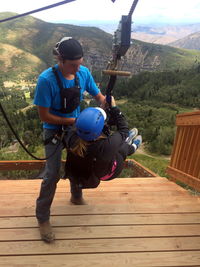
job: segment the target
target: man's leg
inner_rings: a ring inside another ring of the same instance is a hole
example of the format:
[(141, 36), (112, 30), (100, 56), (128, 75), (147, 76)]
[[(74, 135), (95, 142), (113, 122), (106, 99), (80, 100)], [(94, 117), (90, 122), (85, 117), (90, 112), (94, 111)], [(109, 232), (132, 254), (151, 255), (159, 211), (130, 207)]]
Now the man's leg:
[[(36, 217), (37, 217), (40, 229), (41, 236), (44, 241), (48, 242), (52, 242), (54, 239), (54, 235), (49, 221), (50, 215), (50, 209), (55, 193), (57, 185), (57, 183), (59, 180), (59, 174), (61, 163), (61, 159), (62, 145), (58, 140), (58, 144), (54, 144), (50, 141), (45, 147), (46, 157), (52, 155), (48, 160), (47, 158), (45, 169), (43, 180), (41, 184), (40, 193), (38, 198), (36, 202)], [(55, 132), (51, 130), (45, 130), (44, 134), (46, 139), (55, 134)], [(53, 155), (51, 154), (54, 153)]]

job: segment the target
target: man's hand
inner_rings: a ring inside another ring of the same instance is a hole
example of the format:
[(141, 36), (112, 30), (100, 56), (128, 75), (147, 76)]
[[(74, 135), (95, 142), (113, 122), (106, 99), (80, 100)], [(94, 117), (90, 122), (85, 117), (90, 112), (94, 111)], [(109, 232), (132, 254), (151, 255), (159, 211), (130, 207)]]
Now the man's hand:
[[(105, 110), (109, 108), (110, 107), (109, 104), (108, 102), (107, 104), (106, 97), (100, 107), (104, 109)], [(111, 96), (111, 107), (116, 107), (116, 104), (115, 100), (113, 96)]]

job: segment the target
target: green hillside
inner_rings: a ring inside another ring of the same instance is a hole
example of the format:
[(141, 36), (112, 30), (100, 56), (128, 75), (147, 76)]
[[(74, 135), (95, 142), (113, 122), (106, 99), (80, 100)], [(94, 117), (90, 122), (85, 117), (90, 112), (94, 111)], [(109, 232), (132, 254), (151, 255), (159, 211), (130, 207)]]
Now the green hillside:
[(144, 60), (144, 64), (140, 64), (140, 70), (145, 71), (143, 70), (148, 70), (148, 66), (152, 66), (152, 70), (170, 70), (188, 68), (200, 61), (200, 54), (198, 50), (189, 50), (181, 48), (176, 48), (165, 45), (162, 45), (142, 42), (137, 40), (138, 41), (134, 40), (132, 46), (129, 51), (130, 56), (135, 47), (135, 51), (137, 51), (137, 54), (132, 55), (132, 59), (133, 65), (139, 54), (143, 55)]
[(165, 103), (177, 105), (184, 107), (196, 108), (200, 109), (200, 91), (199, 87), (200, 83), (200, 64), (195, 67), (190, 68), (185, 70), (167, 71), (157, 72), (143, 72), (139, 74), (134, 76), (128, 80), (124, 80), (119, 81), (115, 89), (115, 93), (118, 98), (126, 98), (133, 99), (136, 101), (146, 101), (158, 103)]
[[(112, 36), (97, 28), (93, 27), (81, 27), (72, 25), (48, 23), (35, 18), (30, 16), (26, 16), (18, 19), (0, 24), (0, 42), (12, 45), (16, 47), (34, 55), (40, 58), (47, 65), (52, 65), (54, 62), (52, 55), (52, 49), (55, 44), (64, 36), (72, 36), (80, 40), (83, 45), (86, 59), (94, 55), (99, 55), (104, 56), (110, 53), (111, 49), (112, 41)], [(16, 14), (13, 13), (0, 13), (0, 18), (11, 16)]]

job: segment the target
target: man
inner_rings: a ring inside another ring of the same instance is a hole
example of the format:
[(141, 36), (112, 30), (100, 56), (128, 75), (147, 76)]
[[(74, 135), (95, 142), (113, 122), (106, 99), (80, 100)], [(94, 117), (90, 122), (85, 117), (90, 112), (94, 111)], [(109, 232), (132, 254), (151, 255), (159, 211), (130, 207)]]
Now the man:
[[(43, 123), (45, 148), (46, 157), (48, 158), (46, 162), (44, 177), (41, 185), (40, 194), (36, 202), (36, 215), (40, 230), (41, 238), (47, 242), (52, 242), (54, 239), (54, 234), (49, 221), (50, 215), (50, 208), (55, 194), (57, 183), (59, 180), (59, 172), (61, 164), (61, 154), (63, 147), (61, 139), (63, 126), (65, 130), (73, 124), (80, 113), (80, 101), (82, 100), (84, 91), (86, 91), (91, 95), (100, 103), (104, 103), (105, 99), (96, 85), (91, 74), (87, 68), (81, 65), (83, 61), (83, 51), (82, 47), (78, 41), (70, 37), (64, 37), (56, 45), (53, 50), (53, 54), (55, 55), (58, 62), (53, 68), (50, 68), (41, 73), (38, 79), (35, 95), (34, 102), (37, 105), (40, 118)], [(75, 184), (70, 183), (71, 189), (71, 203), (79, 205), (84, 204), (84, 201), (82, 197), (82, 190), (77, 188)]]

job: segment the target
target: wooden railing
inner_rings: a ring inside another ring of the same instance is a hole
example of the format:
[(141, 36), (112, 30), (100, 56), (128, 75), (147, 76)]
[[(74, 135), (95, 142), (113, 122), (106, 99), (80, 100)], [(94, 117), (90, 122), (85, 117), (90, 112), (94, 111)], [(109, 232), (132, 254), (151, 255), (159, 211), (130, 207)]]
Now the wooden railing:
[[(15, 160), (11, 161), (0, 161), (0, 171), (5, 171), (24, 170), (39, 170), (43, 169), (45, 165), (45, 161), (43, 160)], [(124, 168), (128, 168), (132, 170), (133, 171), (131, 177), (157, 177), (158, 175), (152, 171), (142, 165), (136, 161), (132, 159), (127, 159), (124, 163)], [(65, 161), (66, 160), (62, 160), (62, 163), (64, 167)], [(78, 167), (78, 162), (77, 165)]]
[(168, 166), (166, 171), (170, 175), (171, 179), (175, 181), (179, 181), (189, 186), (198, 191), (200, 191), (200, 111), (195, 111), (197, 112), (192, 112), (188, 113), (178, 114), (176, 118), (176, 123), (177, 129), (174, 143), (170, 165)]

